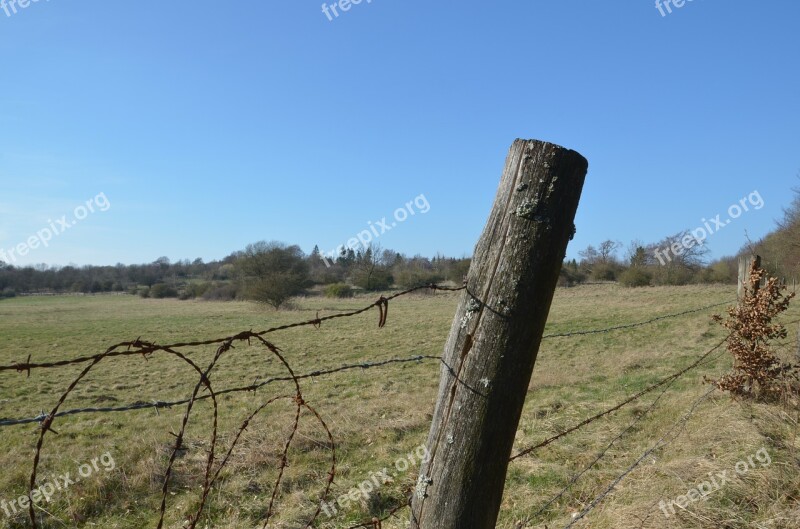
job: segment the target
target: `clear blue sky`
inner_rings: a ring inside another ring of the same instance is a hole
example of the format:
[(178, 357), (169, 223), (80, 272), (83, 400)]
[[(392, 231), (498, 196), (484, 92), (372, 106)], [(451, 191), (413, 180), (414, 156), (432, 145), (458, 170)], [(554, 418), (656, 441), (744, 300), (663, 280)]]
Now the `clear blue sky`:
[(111, 203), (14, 263), (102, 264), (151, 262), (158, 257), (216, 259), (258, 240), (274, 240), (330, 250), (423, 193), (430, 207), (377, 239), (382, 246), (411, 254), (470, 255), (488, 214), (508, 148), (515, 138), (543, 139), (574, 149), (588, 158), (590, 167), (569, 255), (607, 238), (652, 242), (721, 213), (756, 189), (766, 205), (742, 216), (707, 241), (715, 257), (736, 252), (746, 239), (766, 235), (790, 200), (800, 166), (800, 1), (694, 0), (662, 17), (652, 1), (539, 0), (436, 2), (413, 0), (365, 0), (331, 21), (321, 10), (321, 0), (114, 2), (95, 0), (40, 0), (0, 18), (0, 249), (11, 249), (100, 193)]

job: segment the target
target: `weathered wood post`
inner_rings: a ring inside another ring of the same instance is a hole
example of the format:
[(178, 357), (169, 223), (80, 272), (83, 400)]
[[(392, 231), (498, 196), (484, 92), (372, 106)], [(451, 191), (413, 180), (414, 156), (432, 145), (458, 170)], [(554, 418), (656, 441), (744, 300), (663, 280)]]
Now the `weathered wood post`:
[[(738, 301), (740, 302), (744, 299), (747, 289), (750, 288), (750, 274), (753, 263), (755, 260), (756, 268), (761, 268), (761, 257), (757, 255), (753, 256), (740, 256), (739, 261), (739, 271), (737, 295)], [(756, 290), (759, 290), (760, 284), (756, 286)]]
[(492, 211), (476, 247), (467, 279), (468, 288), (459, 304), (444, 352), (442, 374), (432, 425), (427, 442), (430, 458), (422, 467), (412, 499), (411, 527), (415, 529), (494, 529), (499, 511), (509, 459), (540, 343), (568, 242), (574, 234), (574, 219), (588, 166), (586, 159), (576, 152), (548, 143), (529, 140), (516, 140), (510, 150)]
[(739, 259), (738, 282), (737, 293), (737, 298), (740, 302), (744, 298), (745, 290), (749, 283), (749, 274), (753, 256), (740, 256)]

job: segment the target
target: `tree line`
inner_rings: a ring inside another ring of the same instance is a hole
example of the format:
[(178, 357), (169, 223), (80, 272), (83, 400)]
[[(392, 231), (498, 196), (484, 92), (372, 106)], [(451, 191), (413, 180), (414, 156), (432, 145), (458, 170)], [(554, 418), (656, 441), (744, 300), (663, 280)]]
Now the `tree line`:
[(694, 283), (737, 283), (739, 257), (745, 255), (761, 255), (763, 267), (772, 275), (788, 282), (800, 280), (800, 187), (793, 189), (794, 195), (792, 203), (784, 209), (782, 217), (773, 231), (760, 240), (747, 242), (736, 255), (709, 261), (707, 257), (709, 252), (707, 245), (691, 243), (694, 238), (689, 230), (683, 230), (654, 243), (644, 243), (635, 239), (625, 249), (619, 241), (607, 240), (596, 246), (591, 245), (578, 253), (581, 259), (564, 262), (559, 283), (564, 287), (588, 281), (617, 281), (624, 286), (639, 287), (654, 285), (682, 285)]
[[(408, 256), (373, 244), (357, 250), (346, 249), (335, 259), (323, 257), (317, 246), (307, 256), (297, 245), (260, 241), (217, 261), (205, 262), (201, 259), (172, 261), (164, 256), (148, 264), (101, 266), (53, 266), (41, 265), (18, 267), (0, 261), (0, 299), (22, 294), (95, 293), (112, 292), (134, 294), (142, 297), (219, 300), (245, 299), (260, 301), (279, 308), (291, 297), (318, 287), (329, 297), (351, 296), (356, 290), (377, 291), (394, 287), (403, 288), (444, 281), (460, 284), (468, 271), (470, 258)], [(735, 255), (708, 262), (708, 247), (704, 244), (691, 244), (692, 234), (686, 229), (652, 243), (634, 240), (626, 247), (620, 242), (609, 239), (580, 251), (579, 258), (565, 261), (561, 271), (560, 286), (571, 286), (589, 281), (616, 281), (625, 286), (680, 285), (695, 283), (736, 283), (738, 273), (738, 256), (746, 254), (762, 255), (762, 266), (772, 275), (789, 281), (797, 280), (800, 273), (800, 188), (795, 188), (793, 202), (785, 210), (774, 231), (758, 241), (750, 241)]]
[(324, 258), (317, 247), (307, 256), (299, 246), (275, 242), (260, 241), (217, 261), (205, 262), (201, 259), (172, 261), (166, 256), (148, 264), (101, 266), (53, 266), (41, 265), (16, 267), (0, 261), (0, 298), (25, 294), (98, 293), (114, 292), (138, 295), (142, 297), (219, 300), (246, 299), (264, 302), (278, 308), (290, 298), (321, 285), (327, 295), (339, 297), (352, 295), (355, 290), (376, 291), (395, 287), (404, 288), (442, 281), (461, 282), (469, 267), (470, 258), (452, 258), (439, 255), (430, 258), (418, 255), (411, 257), (401, 253), (372, 246), (356, 250), (345, 249), (337, 259)]

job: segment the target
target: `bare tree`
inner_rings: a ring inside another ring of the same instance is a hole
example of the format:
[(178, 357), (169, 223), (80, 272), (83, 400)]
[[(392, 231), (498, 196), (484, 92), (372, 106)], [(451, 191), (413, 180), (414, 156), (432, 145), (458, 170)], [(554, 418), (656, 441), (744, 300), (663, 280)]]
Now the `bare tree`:
[(585, 249), (578, 252), (578, 253), (581, 258), (581, 264), (592, 265), (599, 261), (599, 252), (594, 246), (590, 245)]
[(351, 272), (351, 279), (352, 283), (366, 290), (381, 290), (389, 287), (391, 280), (388, 270), (383, 261), (383, 252), (380, 246), (370, 244), (364, 249), (357, 252), (353, 268)]
[(620, 242), (609, 240), (601, 242), (597, 251), (599, 262), (604, 263), (612, 263), (617, 261), (615, 253), (616, 254), (617, 250), (622, 247), (622, 243)]
[(710, 252), (704, 241), (699, 240), (688, 230), (683, 230), (673, 235), (666, 237), (659, 242), (649, 247), (649, 253), (654, 256), (658, 263), (667, 266), (671, 265), (688, 269), (694, 271), (706, 264), (705, 256)]

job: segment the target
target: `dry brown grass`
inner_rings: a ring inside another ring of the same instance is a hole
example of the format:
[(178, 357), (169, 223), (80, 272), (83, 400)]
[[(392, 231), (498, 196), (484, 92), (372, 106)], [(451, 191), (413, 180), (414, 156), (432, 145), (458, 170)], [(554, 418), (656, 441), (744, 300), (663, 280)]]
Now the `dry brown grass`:
[[(796, 411), (774, 405), (736, 403), (719, 394), (699, 407), (681, 435), (634, 471), (577, 528), (795, 528), (800, 486)], [(317, 298), (295, 300), (295, 310), (275, 312), (247, 303), (210, 303), (100, 296), (79, 298), (23, 298), (0, 302), (0, 364), (24, 360), (30, 352), (38, 362), (100, 351), (111, 343), (139, 337), (160, 343), (228, 335), (247, 329), (258, 329), (368, 304), (373, 298), (334, 301)], [(712, 310), (622, 332), (546, 340), (541, 349), (515, 447), (529, 446), (613, 405), (655, 381), (686, 366), (721, 339), (724, 332), (709, 320)], [(46, 508), (55, 515), (44, 527), (152, 527), (159, 499), (160, 479), (183, 409), (73, 416), (56, 422), (60, 435), (48, 437), (43, 462), (45, 472), (59, 473), (109, 450), (117, 463), (114, 473), (102, 473), (60, 495)], [(674, 424), (707, 388), (702, 375), (719, 375), (731, 365), (725, 356), (677, 381), (655, 408), (558, 502), (540, 516), (532, 515), (631, 422), (646, 411), (655, 394), (511, 465), (499, 528), (562, 527)], [(338, 471), (332, 497), (340, 496), (425, 442), (438, 383), (439, 365), (426, 362), (347, 372), (302, 382), (306, 400), (320, 411), (337, 441)], [(387, 328), (377, 330), (377, 313), (325, 323), (321, 329), (296, 329), (271, 335), (298, 373), (354, 362), (441, 353), (453, 317), (457, 294), (402, 298), (391, 305)], [(253, 423), (211, 497), (201, 528), (251, 528), (264, 515), (292, 408), (284, 402), (273, 405)], [(546, 333), (619, 325), (735, 298), (732, 288), (704, 286), (625, 289), (612, 285), (591, 285), (557, 291)], [(178, 362), (157, 356), (146, 362), (139, 357), (100, 364), (65, 406), (121, 404), (186, 396), (195, 378)], [(304, 421), (292, 450), (274, 527), (297, 528), (313, 511), (327, 471), (329, 455), (325, 434), (311, 421)], [(177, 527), (198, 502), (211, 408), (200, 404), (187, 433), (188, 452), (179, 460), (169, 502), (169, 527)], [(78, 368), (21, 375), (0, 374), (0, 417), (30, 416), (50, 407)], [(657, 505), (686, 493), (709, 472), (728, 470), (763, 446), (768, 449), (774, 462), (667, 519)], [(24, 494), (36, 432), (32, 425), (0, 429), (6, 451), (0, 455), (0, 499)], [(216, 388), (249, 383), (282, 373), (279, 365), (254, 346), (237, 348), (222, 362), (213, 380)], [(318, 527), (343, 528), (401, 500), (416, 478), (414, 468), (399, 474), (368, 499), (359, 501), (330, 520), (323, 514)], [(254, 394), (236, 394), (221, 400), (222, 446), (246, 414), (270, 396), (292, 392), (289, 384), (274, 384)], [(0, 528), (25, 527), (23, 516), (10, 520), (0, 510)], [(196, 348), (191, 355), (204, 363), (213, 353), (213, 348)], [(405, 527), (405, 515), (382, 526), (386, 529)], [(800, 312), (790, 308), (789, 320)]]

